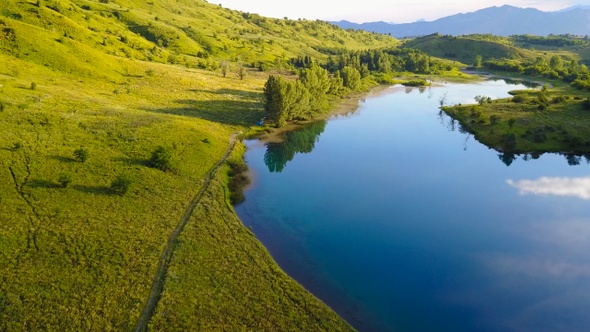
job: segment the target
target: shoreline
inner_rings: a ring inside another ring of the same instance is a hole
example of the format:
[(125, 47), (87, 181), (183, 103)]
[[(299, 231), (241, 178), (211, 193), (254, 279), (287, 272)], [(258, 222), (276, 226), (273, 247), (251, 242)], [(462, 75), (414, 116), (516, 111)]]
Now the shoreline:
[(337, 100), (328, 112), (319, 116), (309, 120), (292, 122), (285, 125), (279, 128), (267, 127), (263, 130), (245, 139), (256, 139), (264, 143), (280, 143), (284, 141), (284, 135), (288, 132), (298, 129), (307, 124), (323, 120), (328, 120), (334, 117), (340, 116), (344, 116), (355, 113), (363, 100), (370, 96), (378, 96), (383, 93), (388, 89), (394, 88), (397, 85), (377, 85), (364, 92), (352, 94)]

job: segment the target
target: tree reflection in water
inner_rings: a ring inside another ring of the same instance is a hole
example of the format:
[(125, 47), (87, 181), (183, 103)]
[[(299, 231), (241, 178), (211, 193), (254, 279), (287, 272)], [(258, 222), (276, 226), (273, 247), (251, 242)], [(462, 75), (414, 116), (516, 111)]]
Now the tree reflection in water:
[(299, 130), (288, 132), (285, 135), (284, 141), (280, 143), (268, 143), (264, 157), (264, 161), (270, 172), (282, 172), (288, 162), (292, 160), (297, 153), (309, 153), (315, 148), (315, 143), (319, 141), (319, 136), (324, 132), (326, 125), (326, 121), (318, 121), (305, 126)]

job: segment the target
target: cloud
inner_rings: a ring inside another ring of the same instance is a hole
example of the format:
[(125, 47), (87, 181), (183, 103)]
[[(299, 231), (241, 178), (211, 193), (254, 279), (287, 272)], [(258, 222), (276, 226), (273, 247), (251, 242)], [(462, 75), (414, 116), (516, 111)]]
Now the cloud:
[(521, 195), (531, 194), (536, 195), (548, 195), (574, 197), (586, 200), (590, 200), (590, 177), (570, 178), (558, 178), (542, 177), (536, 180), (524, 180), (514, 181), (510, 179), (506, 182), (511, 186), (518, 189)]

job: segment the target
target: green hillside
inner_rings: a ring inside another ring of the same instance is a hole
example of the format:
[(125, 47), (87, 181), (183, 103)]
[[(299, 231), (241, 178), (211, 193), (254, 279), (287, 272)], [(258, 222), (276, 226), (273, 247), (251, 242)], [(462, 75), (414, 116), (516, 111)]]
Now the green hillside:
[[(227, 187), (229, 166), (215, 167), (229, 148), (231, 133), (246, 132), (264, 115), (262, 89), (270, 72), (289, 75), (294, 68), (290, 58), (310, 56), (321, 61), (338, 52), (395, 47), (400, 43), (396, 39), (364, 32), (349, 32), (320, 21), (270, 19), (219, 7), (203, 1), (60, 0), (0, 1), (0, 331), (130, 331), (136, 328), (146, 305), (165, 245), (195, 197), (200, 197), (187, 227), (178, 240), (164, 280), (162, 297), (148, 325), (155, 330), (351, 330), (349, 325), (280, 270), (263, 247), (234, 215)], [(159, 169), (153, 161), (157, 151), (165, 151), (166, 166)], [(240, 143), (230, 157), (238, 165), (244, 149)]]
[(345, 31), (326, 22), (318, 21), (268, 19), (255, 14), (237, 12), (209, 4), (205, 1), (160, 1), (104, 0), (98, 1), (76, 0), (55, 0), (21, 1), (7, 0), (0, 4), (3, 36), (0, 40), (3, 51), (25, 60), (57, 70), (85, 76), (105, 76), (111, 78), (117, 72), (122, 73), (124, 69), (113, 61), (106, 61), (102, 58), (106, 53), (117, 59), (143, 60), (186, 65), (187, 67), (217, 69), (220, 58), (255, 66), (260, 63), (280, 67), (293, 57), (307, 55), (321, 59), (326, 51), (347, 49), (352, 50), (382, 47), (395, 45), (396, 41), (389, 37), (363, 32)]
[(483, 60), (494, 59), (533, 59), (538, 55), (533, 51), (527, 50), (513, 45), (512, 41), (506, 37), (499, 37), (488, 35), (472, 35), (456, 37), (447, 35), (436, 34), (409, 40), (404, 44), (404, 47), (417, 49), (436, 57), (455, 60), (471, 66), (477, 55), (481, 55)]

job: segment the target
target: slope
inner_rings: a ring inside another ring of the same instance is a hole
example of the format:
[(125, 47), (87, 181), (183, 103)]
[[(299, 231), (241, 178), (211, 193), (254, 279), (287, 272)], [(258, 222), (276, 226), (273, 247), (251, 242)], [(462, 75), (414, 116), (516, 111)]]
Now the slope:
[[(253, 14), (236, 12), (200, 1), (50, 0), (28, 1), (0, 1), (0, 331), (44, 330), (76, 331), (133, 330), (146, 301), (167, 239), (200, 187), (201, 180), (226, 151), (230, 133), (247, 130), (263, 115), (262, 88), (269, 73), (259, 69), (291, 70), (289, 59), (293, 56), (327, 57), (328, 52), (398, 45), (395, 39), (364, 32), (348, 32), (323, 22), (266, 19)], [(210, 294), (223, 285), (240, 301), (229, 302), (223, 297), (178, 301), (186, 296), (165, 285), (166, 300), (175, 303), (174, 310), (181, 314), (205, 307), (209, 313), (190, 316), (205, 323), (213, 315), (227, 330), (256, 329), (256, 320), (238, 320), (245, 307), (252, 307), (252, 317), (266, 317), (275, 326), (295, 329), (294, 323), (326, 330), (351, 329), (332, 311), (279, 270), (266, 251), (240, 223), (225, 202), (225, 173), (218, 173), (209, 192), (212, 198), (194, 212), (212, 231), (199, 236), (200, 243), (179, 248), (188, 255), (201, 255), (190, 260), (210, 277), (199, 294)], [(171, 151), (174, 167), (165, 172), (149, 166), (148, 159), (160, 145)], [(165, 301), (158, 309), (157, 325), (164, 330), (182, 330), (182, 324), (161, 319), (171, 304)], [(238, 242), (247, 241), (242, 247), (218, 243), (230, 220)], [(225, 256), (239, 260), (241, 264), (216, 264)], [(183, 280), (191, 281), (196, 272), (189, 268)], [(127, 183), (125, 190), (115, 190), (120, 179)], [(230, 70), (224, 73), (219, 66), (228, 61)], [(226, 209), (220, 214), (209, 213), (213, 207)], [(252, 263), (242, 263), (243, 254), (252, 258)], [(172, 260), (172, 266), (186, 267), (182, 262)], [(246, 76), (238, 77), (237, 71), (246, 68)], [(87, 159), (79, 158), (78, 150), (86, 152)], [(293, 295), (283, 301), (281, 291)], [(207, 253), (195, 249), (206, 244)], [(289, 312), (300, 313), (290, 318), (284, 314)]]

